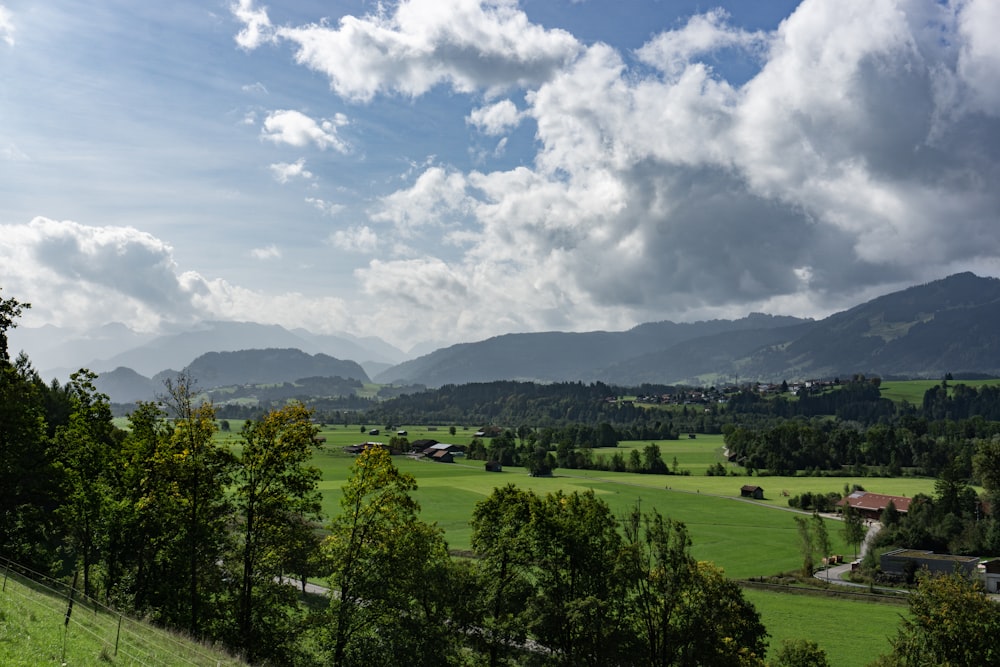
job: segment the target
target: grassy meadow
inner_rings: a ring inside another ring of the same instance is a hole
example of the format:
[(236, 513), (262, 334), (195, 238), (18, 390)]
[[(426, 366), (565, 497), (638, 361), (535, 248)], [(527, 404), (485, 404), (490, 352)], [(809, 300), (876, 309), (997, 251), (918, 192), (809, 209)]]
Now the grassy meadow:
[(0, 574), (4, 581), (0, 595), (0, 664), (11, 667), (34, 667), (38, 665), (71, 665), (85, 667), (97, 667), (111, 664), (160, 666), (185, 665), (211, 667), (224, 667), (244, 665), (243, 661), (175, 634), (77, 600), (67, 624), (66, 619), (67, 602), (65, 594), (11, 572)]
[[(942, 383), (940, 379), (929, 379), (925, 380), (885, 381), (880, 384), (881, 397), (887, 398), (897, 403), (904, 401), (917, 406), (922, 405), (924, 395), (927, 390)], [(992, 386), (1000, 385), (1000, 379), (984, 379), (980, 380), (948, 380), (949, 387), (959, 384), (964, 384), (971, 387)]]
[(831, 666), (855, 667), (872, 662), (877, 656), (890, 650), (890, 638), (895, 635), (901, 619), (909, 614), (907, 606), (817, 595), (799, 595), (744, 587), (744, 594), (758, 611), (769, 634), (769, 655), (773, 655), (784, 640), (807, 639), (815, 642), (825, 651)]
[[(452, 549), (468, 550), (471, 533), (468, 523), (476, 503), (490, 494), (495, 487), (511, 483), (540, 493), (594, 490), (620, 517), (637, 504), (644, 510), (656, 509), (666, 516), (685, 522), (692, 536), (694, 557), (715, 562), (734, 578), (765, 576), (797, 569), (802, 564), (793, 514), (788, 510), (786, 493), (843, 491), (844, 486), (857, 483), (872, 491), (900, 495), (933, 491), (932, 479), (880, 479), (864, 478), (705, 476), (705, 469), (722, 459), (722, 436), (698, 435), (696, 439), (657, 442), (669, 466), (676, 456), (679, 470), (690, 470), (690, 475), (644, 475), (598, 471), (557, 469), (551, 478), (531, 478), (523, 468), (508, 467), (501, 473), (486, 473), (482, 462), (459, 459), (452, 465), (399, 456), (393, 458), (398, 468), (415, 476), (419, 487), (414, 495), (422, 506), (422, 517), (441, 526)], [(361, 433), (360, 426), (323, 426), (321, 436), (327, 439), (313, 461), (322, 471), (323, 512), (329, 517), (339, 511), (340, 488), (349, 476), (353, 457), (342, 452), (342, 446), (370, 440), (388, 442), (390, 435), (370, 436)], [(427, 438), (467, 445), (474, 431), (457, 428), (456, 436), (450, 436), (447, 428), (405, 427), (410, 441)], [(839, 522), (829, 521), (828, 530), (836, 552), (847, 554), (850, 550), (843, 540)], [(760, 485), (766, 490), (763, 502), (740, 499), (740, 487), (748, 483)], [(628, 456), (628, 450), (647, 446), (649, 441), (623, 442), (619, 448)], [(218, 436), (236, 441), (240, 424), (231, 420), (231, 433)], [(610, 456), (614, 449), (595, 450), (595, 455)]]

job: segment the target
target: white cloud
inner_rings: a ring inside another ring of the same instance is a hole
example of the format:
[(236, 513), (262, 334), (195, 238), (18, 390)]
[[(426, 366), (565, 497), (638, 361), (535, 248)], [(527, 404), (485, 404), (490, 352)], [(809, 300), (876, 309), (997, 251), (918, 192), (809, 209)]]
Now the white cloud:
[[(995, 43), (981, 36), (980, 26), (989, 25), (996, 4), (961, 3), (955, 21), (935, 3), (851, 0), (835, 3), (807, 0), (773, 33), (766, 35), (729, 28), (720, 12), (692, 18), (684, 27), (652, 38), (637, 54), (658, 71), (647, 75), (628, 67), (616, 50), (598, 43), (526, 94), (525, 114), (537, 121), (539, 149), (533, 164), (508, 171), (462, 174), (439, 167), (428, 168), (413, 185), (381, 200), (371, 219), (393, 225), (404, 238), (419, 229), (445, 228), (445, 239), (467, 249), (459, 261), (430, 258), (374, 263), (357, 273), (368, 294), (420, 309), (460, 307), (520, 310), (507, 326), (529, 328), (562, 322), (583, 329), (591, 314), (605, 308), (612, 320), (634, 321), (745, 309), (781, 308), (792, 314), (817, 314), (911, 280), (925, 280), (1000, 256), (1000, 238), (994, 230), (999, 211), (1000, 137), (1000, 67), (994, 67)], [(748, 49), (762, 62), (759, 74), (736, 87), (697, 59), (720, 48)], [(485, 129), (503, 128), (503, 102), (473, 112), (469, 123)], [(942, 80), (960, 81), (955, 94), (942, 95)], [(449, 223), (467, 218), (475, 225), (455, 227)], [(482, 269), (489, 271), (489, 280), (474, 279)]]
[(281, 252), (273, 243), (265, 247), (251, 249), (250, 254), (251, 257), (258, 260), (264, 260), (279, 259), (283, 256)]
[(246, 84), (240, 87), (243, 92), (259, 95), (268, 95), (268, 90), (264, 84), (258, 81), (252, 84)]
[(0, 39), (9, 46), (14, 46), (15, 42), (14, 35), (16, 30), (12, 13), (5, 7), (0, 4)]
[(27, 224), (0, 226), (5, 242), (0, 250), (0, 282), (19, 298), (33, 303), (33, 310), (50, 321), (73, 327), (77, 319), (83, 322), (131, 321), (141, 323), (140, 329), (151, 329), (165, 317), (186, 320), (198, 314), (191, 302), (192, 295), (203, 288), (203, 282), (193, 274), (185, 276), (178, 273), (171, 246), (153, 236), (130, 227), (92, 227), (69, 221), (62, 222), (38, 217)]
[(464, 218), (468, 211), (465, 178), (459, 173), (435, 166), (424, 170), (409, 189), (398, 191), (381, 199), (371, 215), (372, 220), (379, 222), (390, 222), (394, 224), (397, 232), (405, 238), (412, 236), (421, 228), (430, 225), (437, 227), (442, 226), (451, 226)]
[(689, 66), (694, 58), (725, 48), (738, 48), (750, 51), (762, 51), (766, 44), (767, 36), (761, 32), (749, 32), (727, 25), (728, 13), (722, 9), (714, 9), (705, 14), (692, 16), (683, 28), (661, 33), (637, 50), (636, 54), (641, 61), (658, 68), (667, 74), (675, 76)]
[(959, 4), (958, 31), (962, 38), (958, 69), (958, 75), (969, 90), (969, 109), (997, 116), (1000, 112), (1000, 44), (996, 38), (996, 28), (1000, 23), (1000, 4), (992, 0), (971, 0)]
[[(445, 84), (464, 92), (480, 89), (499, 90), (513, 86), (531, 86), (545, 80), (578, 53), (580, 45), (573, 36), (563, 30), (547, 30), (530, 22), (515, 0), (402, 0), (390, 11), (362, 17), (344, 16), (336, 29), (322, 23), (299, 27), (276, 28), (275, 35), (296, 45), (296, 61), (328, 76), (333, 89), (342, 97), (365, 102), (380, 92), (396, 92), (412, 96), (422, 95), (436, 85)], [(267, 19), (250, 13), (241, 5), (233, 14), (246, 26), (239, 36), (254, 34), (255, 27)], [(240, 43), (251, 49), (263, 40), (247, 38)]]
[(347, 152), (348, 146), (337, 134), (337, 129), (348, 124), (347, 117), (339, 113), (331, 119), (321, 119), (319, 122), (296, 110), (278, 110), (270, 113), (263, 122), (262, 137), (275, 143), (283, 143), (298, 147), (304, 147), (310, 144), (314, 144), (321, 149), (331, 148), (343, 153)]
[(313, 206), (325, 215), (333, 216), (345, 209), (343, 205), (316, 198), (306, 198), (305, 201)]
[[(352, 309), (340, 298), (308, 296), (296, 292), (268, 293), (231, 284), (225, 280), (209, 279), (194, 271), (182, 271), (176, 263), (170, 244), (131, 227), (104, 226), (98, 227), (38, 217), (26, 224), (0, 225), (0, 233), (6, 242), (0, 246), (0, 282), (6, 295), (33, 304), (20, 322), (27, 327), (47, 323), (78, 330), (117, 321), (142, 331), (155, 331), (167, 324), (187, 324), (206, 319), (227, 319), (304, 327), (317, 332), (331, 332), (334, 321), (339, 329), (350, 328)], [(259, 259), (281, 257), (274, 245), (251, 252)]]
[(270, 165), (270, 169), (274, 178), (280, 183), (284, 184), (293, 178), (312, 179), (314, 175), (305, 168), (305, 159), (301, 158), (293, 163), (275, 163)]
[(262, 44), (274, 41), (274, 31), (267, 13), (266, 8), (260, 9), (255, 9), (253, 0), (239, 0), (239, 2), (231, 5), (230, 9), (234, 15), (243, 26), (234, 39), (242, 49), (253, 50)]
[(373, 252), (378, 248), (379, 242), (378, 235), (367, 226), (356, 226), (343, 230), (338, 230), (331, 234), (329, 238), (330, 243), (336, 247), (349, 252), (369, 253)]
[(515, 104), (510, 99), (505, 99), (492, 105), (474, 109), (467, 118), (467, 122), (486, 134), (495, 136), (503, 134), (516, 127), (521, 119), (521, 115)]

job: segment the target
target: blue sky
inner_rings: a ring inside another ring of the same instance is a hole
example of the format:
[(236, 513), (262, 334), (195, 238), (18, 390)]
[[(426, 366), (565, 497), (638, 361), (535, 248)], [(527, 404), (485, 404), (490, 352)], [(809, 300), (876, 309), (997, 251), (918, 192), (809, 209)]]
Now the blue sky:
[(202, 320), (233, 319), (381, 337), (404, 349), (423, 341), (451, 343), (515, 331), (621, 329), (646, 321), (740, 317), (752, 311), (818, 317), (903, 286), (966, 270), (1000, 276), (1000, 41), (1000, 5), (990, 0), (826, 0), (704, 3), (643, 0), (443, 0), (284, 2), (179, 0), (163, 3), (0, 0), (0, 289), (33, 305), (21, 323), (82, 329), (117, 321), (141, 331), (168, 330)]

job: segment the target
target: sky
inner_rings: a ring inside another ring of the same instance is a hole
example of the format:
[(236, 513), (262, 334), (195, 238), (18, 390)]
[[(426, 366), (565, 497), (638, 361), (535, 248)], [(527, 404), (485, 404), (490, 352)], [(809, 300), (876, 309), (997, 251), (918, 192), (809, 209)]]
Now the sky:
[(994, 0), (737, 0), (715, 3), (690, 0), (288, 0), (266, 4), (257, 0), (49, 0), (0, 0), (0, 296), (32, 303), (20, 325), (85, 329), (119, 321), (140, 332), (170, 331), (204, 320), (240, 320), (381, 338), (405, 350), (421, 342), (448, 344), (512, 332), (620, 330), (648, 321), (738, 318), (752, 312), (821, 317), (891, 291), (963, 271), (1000, 277), (1000, 5)]

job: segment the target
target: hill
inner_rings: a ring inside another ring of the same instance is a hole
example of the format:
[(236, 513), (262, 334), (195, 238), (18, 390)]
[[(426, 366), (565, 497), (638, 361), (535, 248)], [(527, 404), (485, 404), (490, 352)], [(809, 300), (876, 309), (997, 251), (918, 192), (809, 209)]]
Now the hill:
[(719, 320), (686, 324), (662, 322), (641, 325), (625, 332), (513, 334), (445, 348), (399, 365), (375, 376), (377, 381), (437, 386), (498, 380), (567, 381), (601, 381), (630, 387), (645, 383), (672, 384), (708, 384), (723, 380), (805, 379), (862, 373), (892, 377), (940, 377), (947, 372), (1000, 374), (1000, 280), (963, 273), (874, 299), (819, 321), (755, 314), (736, 321)]
[(339, 377), (355, 379), (364, 382), (370, 381), (364, 370), (356, 362), (337, 359), (325, 354), (310, 355), (297, 349), (264, 349), (260, 350), (243, 350), (232, 352), (211, 352), (201, 355), (185, 368), (185, 372), (192, 376), (202, 388), (247, 384), (262, 384), (287, 382), (306, 377)]
[(311, 354), (324, 354), (340, 359), (350, 359), (379, 368), (379, 364), (395, 364), (407, 358), (403, 352), (376, 337), (361, 338), (348, 335), (314, 334), (303, 329), (288, 330), (281, 326), (244, 322), (209, 321), (201, 323), (192, 329), (156, 336), (136, 333), (121, 324), (116, 323), (80, 334), (59, 327), (19, 328), (12, 329), (11, 344), (14, 351), (25, 350), (43, 377), (67, 378), (75, 370), (85, 367), (97, 372), (108, 372), (121, 367), (129, 368), (148, 377), (166, 368), (184, 368), (200, 355), (211, 352), (274, 348), (295, 348)]
[[(541, 382), (602, 380), (611, 376), (604, 369), (668, 349), (682, 343), (727, 334), (736, 334), (737, 340), (748, 332), (763, 331), (808, 322), (797, 318), (752, 314), (739, 320), (718, 320), (690, 323), (659, 322), (643, 324), (623, 332), (563, 333), (559, 332), (509, 334), (479, 342), (455, 345), (398, 365), (376, 376), (377, 382), (417, 384), (432, 386), (501, 380), (520, 380)], [(626, 384), (639, 384), (646, 380), (620, 380)]]
[[(311, 355), (297, 349), (252, 349), (232, 352), (210, 352), (201, 355), (184, 368), (183, 372), (191, 376), (201, 389), (240, 385), (278, 385), (303, 379), (342, 378), (359, 383), (371, 381), (360, 365), (352, 361), (345, 361), (323, 354)], [(119, 367), (113, 371), (99, 374), (95, 384), (98, 390), (108, 395), (114, 403), (124, 403), (151, 400), (164, 392), (163, 379), (177, 375), (176, 371), (164, 370), (150, 379), (129, 368)], [(312, 388), (331, 384), (311, 382)]]

